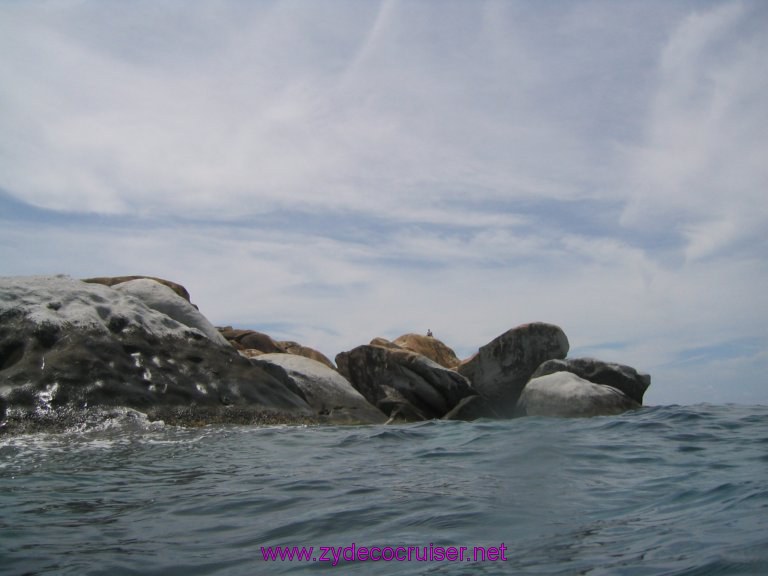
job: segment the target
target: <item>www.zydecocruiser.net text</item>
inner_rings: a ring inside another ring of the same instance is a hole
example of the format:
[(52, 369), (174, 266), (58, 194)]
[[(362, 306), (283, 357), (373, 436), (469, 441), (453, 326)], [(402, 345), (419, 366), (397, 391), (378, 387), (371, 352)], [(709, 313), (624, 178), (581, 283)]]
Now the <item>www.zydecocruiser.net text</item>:
[(502, 543), (498, 546), (446, 546), (439, 546), (431, 543), (427, 546), (363, 546), (353, 543), (348, 546), (327, 546), (313, 547), (283, 546), (261, 547), (262, 559), (266, 561), (321, 562), (329, 562), (333, 567), (342, 562), (363, 562), (367, 561), (402, 562), (478, 562), (489, 561), (493, 562), (506, 561), (507, 547)]

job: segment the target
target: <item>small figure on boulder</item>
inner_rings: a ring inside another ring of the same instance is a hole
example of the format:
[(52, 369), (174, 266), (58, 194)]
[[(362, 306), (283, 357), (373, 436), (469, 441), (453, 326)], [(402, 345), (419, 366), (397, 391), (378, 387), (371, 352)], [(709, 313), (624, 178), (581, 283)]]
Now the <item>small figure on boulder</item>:
[(427, 333), (427, 337), (433, 337), (433, 334), (430, 328), (429, 330), (428, 328)]

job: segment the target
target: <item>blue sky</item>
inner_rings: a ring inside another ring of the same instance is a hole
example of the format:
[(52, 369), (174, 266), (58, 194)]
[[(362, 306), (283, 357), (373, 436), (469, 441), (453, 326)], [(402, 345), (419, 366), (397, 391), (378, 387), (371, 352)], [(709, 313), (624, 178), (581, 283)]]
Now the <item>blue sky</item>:
[(648, 404), (712, 402), (768, 403), (768, 99), (768, 4), (758, 1), (389, 1), (1, 1), (0, 6), (0, 275), (65, 273), (75, 277), (149, 273), (182, 282), (212, 322), (258, 329), (317, 348), (330, 356), (371, 340), (429, 329), (464, 357), (507, 329), (532, 320), (559, 324), (570, 338), (572, 354), (623, 362), (653, 374)]

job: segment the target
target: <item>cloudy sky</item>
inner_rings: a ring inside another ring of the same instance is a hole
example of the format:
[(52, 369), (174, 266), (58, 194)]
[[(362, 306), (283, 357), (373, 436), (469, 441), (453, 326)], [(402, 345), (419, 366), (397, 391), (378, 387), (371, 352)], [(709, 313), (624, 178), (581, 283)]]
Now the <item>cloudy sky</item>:
[(239, 1), (0, 0), (0, 274), (155, 275), (182, 282), (211, 322), (257, 329), (314, 347), (330, 356), (371, 340), (430, 329), (463, 357), (511, 327), (534, 320), (556, 323), (568, 334), (572, 354), (628, 363), (653, 375), (647, 404), (714, 402), (768, 403), (768, 2), (612, 1), (353, 0)]

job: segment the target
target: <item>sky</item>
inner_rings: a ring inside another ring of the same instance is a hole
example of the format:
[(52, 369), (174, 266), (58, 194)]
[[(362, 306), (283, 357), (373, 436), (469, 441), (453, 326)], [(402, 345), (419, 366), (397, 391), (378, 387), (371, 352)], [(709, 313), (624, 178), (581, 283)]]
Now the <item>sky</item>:
[(768, 403), (768, 3), (760, 1), (705, 1), (295, 0), (236, 1), (0, 0), (0, 275), (65, 274), (75, 277), (144, 274), (180, 281), (213, 324), (255, 329), (316, 348), (330, 357), (373, 339), (429, 330), (464, 358), (509, 328), (532, 321), (554, 322), (568, 334), (572, 357), (589, 356), (630, 365), (653, 376), (646, 404)]

